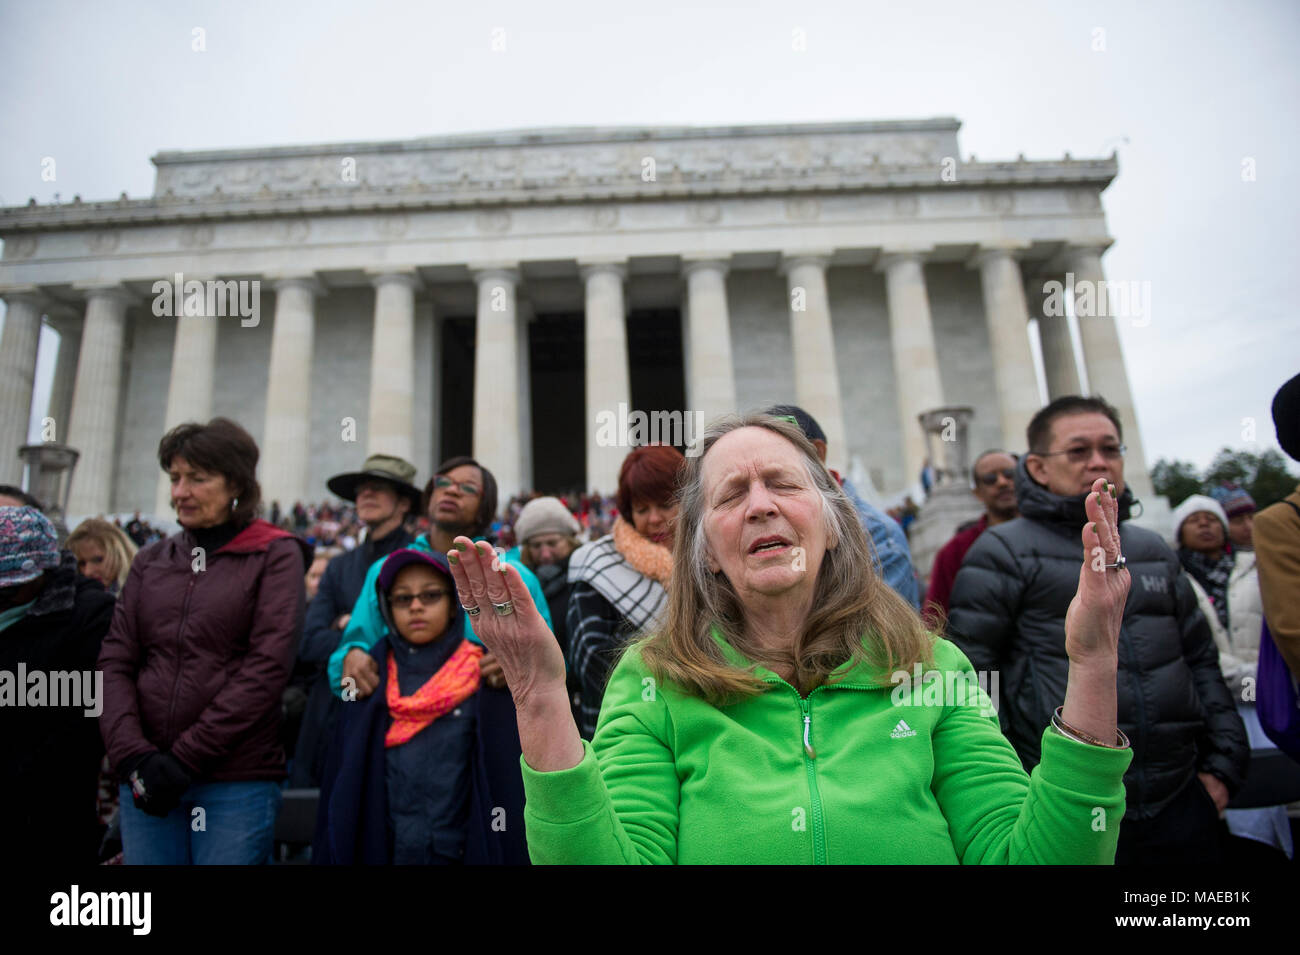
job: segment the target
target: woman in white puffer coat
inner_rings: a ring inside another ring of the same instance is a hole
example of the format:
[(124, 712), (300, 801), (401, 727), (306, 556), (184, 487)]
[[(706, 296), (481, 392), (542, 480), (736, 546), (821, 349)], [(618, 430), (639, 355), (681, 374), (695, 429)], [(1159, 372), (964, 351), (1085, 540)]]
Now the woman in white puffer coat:
[[(1182, 502), (1174, 511), (1174, 545), (1213, 634), (1220, 656), (1220, 668), (1248, 732), (1253, 751), (1276, 749), (1261, 729), (1255, 710), (1255, 683), (1263, 615), (1254, 551), (1237, 546), (1228, 550), (1229, 519), (1221, 504), (1213, 498), (1195, 494)], [(1285, 805), (1255, 809), (1228, 810), (1223, 814), (1232, 835), (1269, 845), (1292, 857), (1293, 845)]]

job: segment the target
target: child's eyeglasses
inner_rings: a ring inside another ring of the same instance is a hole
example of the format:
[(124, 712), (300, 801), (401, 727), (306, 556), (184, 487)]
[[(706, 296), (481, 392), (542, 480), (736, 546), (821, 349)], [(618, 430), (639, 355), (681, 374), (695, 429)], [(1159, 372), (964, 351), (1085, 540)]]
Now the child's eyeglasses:
[(414, 600), (418, 599), (422, 605), (426, 607), (431, 606), (447, 595), (449, 591), (443, 590), (428, 590), (417, 595), (413, 594), (399, 594), (390, 596), (389, 601), (394, 608), (404, 610), (409, 608)]

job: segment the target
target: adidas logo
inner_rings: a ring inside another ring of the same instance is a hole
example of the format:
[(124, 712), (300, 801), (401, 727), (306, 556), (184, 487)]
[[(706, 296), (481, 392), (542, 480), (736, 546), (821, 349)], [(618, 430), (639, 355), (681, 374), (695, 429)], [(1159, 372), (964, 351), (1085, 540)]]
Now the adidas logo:
[(917, 732), (911, 728), (904, 720), (900, 719), (891, 732), (890, 737), (896, 739), (916, 736)]

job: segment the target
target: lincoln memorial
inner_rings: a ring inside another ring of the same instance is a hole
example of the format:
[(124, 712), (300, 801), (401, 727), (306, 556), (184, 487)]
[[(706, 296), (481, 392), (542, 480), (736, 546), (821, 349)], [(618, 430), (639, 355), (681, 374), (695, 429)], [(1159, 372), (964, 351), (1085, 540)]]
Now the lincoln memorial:
[[(8, 304), (0, 353), (0, 482), (19, 483), (29, 420), (42, 420), (51, 439), (79, 450), (68, 513), (72, 517), (137, 509), (170, 514), (155, 448), (163, 431), (179, 422), (228, 415), (249, 430), (261, 448), (260, 478), (266, 503), (325, 498), (325, 476), (357, 467), (370, 451), (398, 454), (417, 464), (421, 484), (440, 458), (469, 452), (494, 470), (503, 492), (612, 488), (626, 450), (597, 421), (622, 409), (679, 412), (706, 422), (719, 413), (793, 401), (814, 414), (828, 434), (829, 466), (862, 474), (885, 496), (912, 488), (928, 457), (919, 415), (939, 407), (970, 406), (969, 447), (1023, 450), (1025, 426), (1046, 395), (1097, 392), (1120, 408), (1127, 447), (1126, 475), (1141, 497), (1150, 487), (1114, 317), (1070, 318), (1044, 306), (1046, 282), (1104, 282), (1103, 254), (1111, 242), (1100, 196), (1118, 172), (1116, 158), (980, 161), (959, 152), (957, 119), (726, 127), (562, 128), (449, 136), (408, 141), (158, 153), (153, 196), (11, 207), (0, 210), (0, 294)], [(32, 409), (41, 322), (60, 336), (49, 407)]]

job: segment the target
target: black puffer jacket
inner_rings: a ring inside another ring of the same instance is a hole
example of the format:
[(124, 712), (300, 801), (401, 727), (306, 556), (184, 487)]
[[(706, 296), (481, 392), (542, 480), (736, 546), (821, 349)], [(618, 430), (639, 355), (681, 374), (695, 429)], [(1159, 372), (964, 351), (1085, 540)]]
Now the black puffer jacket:
[[(1118, 724), (1132, 742), (1135, 757), (1126, 776), (1127, 818), (1146, 819), (1160, 812), (1198, 772), (1213, 773), (1235, 794), (1243, 782), (1250, 753), (1245, 730), (1221, 674), (1212, 635), (1174, 553), (1154, 532), (1121, 523), (1121, 545), (1132, 579), (1118, 647)], [(953, 585), (948, 636), (966, 653), (976, 670), (1000, 671), (999, 711), (1003, 728), (1028, 770), (1040, 760), (1040, 738), (1056, 707), (1064, 703), (1068, 669), (1064, 625), (1066, 611), (1077, 589), (1084, 554), (1080, 533), (1087, 520), (1083, 495), (1067, 498), (1055, 495), (1029, 478), (1022, 458), (1016, 474), (1020, 518), (985, 530), (969, 551)], [(1120, 520), (1126, 522), (1133, 499), (1128, 488), (1120, 498)]]

